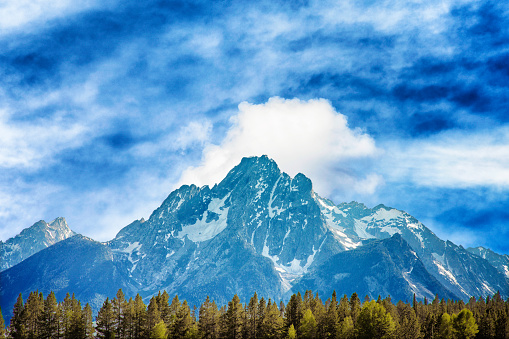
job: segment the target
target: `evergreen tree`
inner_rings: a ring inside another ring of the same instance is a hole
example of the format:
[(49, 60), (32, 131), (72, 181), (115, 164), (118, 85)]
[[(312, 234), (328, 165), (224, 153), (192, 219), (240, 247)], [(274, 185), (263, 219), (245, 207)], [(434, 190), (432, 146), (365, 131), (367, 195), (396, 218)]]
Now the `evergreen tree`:
[(314, 316), (311, 310), (307, 309), (304, 313), (302, 320), (300, 323), (300, 335), (298, 335), (299, 338), (306, 339), (313, 339), (317, 337), (317, 324)]
[(143, 301), (140, 295), (137, 294), (134, 301), (134, 305), (132, 325), (132, 329), (131, 338), (136, 339), (140, 339), (144, 338), (144, 327), (146, 320), (147, 315), (146, 306)]
[(402, 303), (398, 303), (397, 309), (399, 314), (399, 323), (397, 327), (396, 336), (399, 339), (417, 339), (421, 337), (420, 326), (418, 320), (416, 316), (415, 309), (409, 305)]
[(208, 295), (205, 301), (200, 307), (199, 312), (199, 321), (198, 326), (201, 338), (206, 339), (217, 339), (219, 336), (219, 311), (214, 301), (210, 302)]
[(1, 308), (0, 309), (0, 339), (4, 339), (6, 337), (5, 324)]
[[(258, 318), (257, 323), (257, 328), (256, 333), (261, 334), (262, 332), (262, 324), (265, 317), (266, 311), (266, 307), (267, 307), (265, 299), (262, 297), (259, 302), (258, 305), (257, 314)], [(261, 335), (257, 335), (258, 338), (261, 338)]]
[(82, 314), (82, 319), (84, 326), (84, 337), (87, 339), (93, 339), (94, 337), (95, 330), (93, 326), (93, 321), (92, 310), (89, 304), (87, 303), (83, 309)]
[(246, 339), (258, 339), (258, 332), (257, 330), (259, 326), (258, 302), (258, 297), (256, 292), (251, 298), (248, 304), (246, 311), (246, 322), (245, 326), (246, 332)]
[(243, 331), (244, 323), (243, 325), (244, 315), (244, 309), (240, 301), (239, 297), (235, 294), (232, 300), (228, 304), (228, 308), (226, 312), (222, 318), (223, 319), (222, 324), (223, 338), (228, 339), (241, 339)]
[(167, 335), (167, 329), (165, 324), (163, 320), (160, 320), (152, 329), (150, 333), (150, 339), (166, 339)]
[(179, 339), (189, 338), (192, 334), (195, 321), (191, 315), (190, 309), (186, 301), (184, 300), (176, 315), (174, 332), (172, 337)]
[(44, 302), (42, 315), (40, 319), (41, 334), (41, 338), (44, 339), (59, 338), (59, 320), (58, 304), (54, 292), (50, 292), (46, 298)]
[(449, 314), (444, 312), (441, 318), (439, 332), (439, 338), (444, 339), (448, 339), (452, 338), (453, 334), (453, 330), (451, 318)]
[(169, 294), (165, 291), (163, 291), (163, 293), (158, 295), (157, 299), (158, 305), (159, 311), (160, 309), (161, 318), (167, 325), (171, 323), (171, 312), (169, 302)]
[(338, 327), (337, 336), (338, 339), (352, 339), (355, 337), (355, 333), (354, 324), (352, 319), (350, 316), (346, 316), (340, 323)]
[(296, 294), (293, 294), (290, 298), (289, 302), (287, 303), (285, 313), (286, 317), (285, 324), (285, 328), (289, 328), (292, 323), (297, 330), (297, 336), (300, 332), (300, 322), (303, 315), (303, 310), (302, 299), (300, 293)]
[(97, 337), (101, 339), (111, 339), (115, 338), (116, 329), (114, 325), (115, 323), (115, 315), (111, 304), (108, 297), (103, 304), (103, 305), (99, 311), (96, 320), (96, 325)]
[(22, 339), (26, 338), (27, 332), (25, 323), (26, 319), (24, 303), (22, 298), (22, 294), (20, 293), (14, 306), (13, 310), (13, 314), (10, 321), (10, 336), (14, 339)]
[(44, 308), (44, 299), (42, 293), (41, 294), (37, 291), (33, 292), (30, 292), (29, 296), (25, 305), (25, 317), (26, 337), (29, 339), (33, 339), (41, 337), (40, 324)]
[(474, 337), (479, 332), (478, 327), (471, 311), (465, 308), (457, 315), (453, 315), (452, 320), (452, 327), (455, 339), (469, 339)]
[(284, 324), (283, 320), (280, 316), (280, 312), (278, 308), (276, 302), (272, 303), (270, 299), (269, 300), (266, 310), (264, 318), (261, 326), (262, 330), (261, 333), (261, 337), (267, 339), (280, 338), (283, 332)]
[(338, 307), (338, 321), (343, 321), (346, 317), (350, 316), (350, 307), (348, 298), (346, 294), (345, 294), (340, 300)]
[(123, 291), (119, 289), (116, 294), (116, 298), (112, 299), (111, 303), (112, 305), (113, 312), (115, 316), (114, 321), (114, 326), (116, 331), (115, 336), (118, 339), (123, 339), (128, 337), (125, 334), (126, 330), (124, 322), (127, 305)]
[(357, 293), (354, 292), (350, 298), (350, 314), (354, 323), (355, 324), (356, 324), (358, 316), (359, 316), (361, 309), (361, 303)]
[(288, 332), (286, 338), (287, 339), (296, 339), (297, 335), (296, 331), (293, 325), (293, 323), (288, 330)]
[(390, 314), (386, 312), (385, 308), (381, 305), (377, 304), (374, 300), (364, 304), (359, 314), (356, 325), (357, 333), (359, 339), (364, 339), (389, 338), (392, 336), (395, 329), (395, 324)]
[(145, 325), (145, 332), (147, 337), (150, 336), (152, 330), (155, 326), (158, 323), (162, 320), (160, 314), (156, 298), (152, 297), (149, 302), (149, 304), (147, 308), (147, 313)]
[(328, 305), (326, 313), (324, 318), (321, 322), (321, 333), (320, 337), (324, 339), (328, 339), (335, 338), (337, 330), (338, 324), (338, 305), (335, 291), (333, 291), (332, 297)]
[(75, 298), (74, 292), (71, 299), (71, 309), (69, 323), (69, 329), (68, 334), (65, 338), (74, 339), (86, 339), (86, 325), (85, 320), (83, 316), (83, 311), (81, 307), (81, 302)]

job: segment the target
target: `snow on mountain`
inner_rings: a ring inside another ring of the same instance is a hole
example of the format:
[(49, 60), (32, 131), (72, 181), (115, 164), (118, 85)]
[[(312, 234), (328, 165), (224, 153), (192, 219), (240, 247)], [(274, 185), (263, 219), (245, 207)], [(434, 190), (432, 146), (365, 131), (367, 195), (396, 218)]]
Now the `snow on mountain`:
[(41, 250), (67, 238), (74, 236), (75, 234), (68, 226), (64, 218), (60, 217), (49, 223), (42, 220), (36, 223), (30, 227), (24, 230), (19, 234), (12, 238), (8, 239), (5, 243), (0, 241), (0, 272), (15, 265)]
[[(494, 261), (486, 254), (472, 253), (448, 241), (441, 240), (430, 230), (406, 212), (382, 205), (371, 208), (356, 202), (336, 204), (313, 191), (311, 181), (301, 173), (293, 177), (281, 171), (273, 160), (263, 156), (243, 159), (222, 181), (212, 187), (206, 186), (184, 185), (172, 192), (147, 220), (137, 220), (122, 229), (114, 239), (102, 245), (111, 256), (112, 265), (106, 265), (104, 269), (114, 269), (116, 277), (132, 291), (148, 297), (165, 288), (171, 295), (175, 293), (193, 303), (201, 303), (208, 295), (220, 303), (226, 303), (236, 293), (242, 298), (249, 298), (255, 291), (261, 296), (278, 300), (307, 287), (314, 286), (319, 290), (346, 293), (348, 287), (373, 296), (390, 294), (402, 298), (411, 298), (413, 294), (430, 297), (435, 294), (466, 299), (473, 295), (484, 296), (500, 291), (504, 298), (509, 296), (509, 281), (506, 275), (506, 261)], [(83, 260), (83, 270), (88, 271), (87, 262)]]
[(467, 252), (468, 251), (486, 260), (492, 264), (499, 272), (503, 274), (509, 279), (509, 255), (502, 255), (498, 254), (487, 248), (481, 247), (477, 247), (475, 248), (467, 248)]

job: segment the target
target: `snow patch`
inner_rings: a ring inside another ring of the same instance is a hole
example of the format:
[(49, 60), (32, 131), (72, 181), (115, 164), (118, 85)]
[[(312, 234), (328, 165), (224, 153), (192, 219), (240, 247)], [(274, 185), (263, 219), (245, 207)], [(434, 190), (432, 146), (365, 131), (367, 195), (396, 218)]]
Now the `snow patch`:
[[(194, 224), (185, 226), (183, 228), (178, 234), (178, 238), (183, 239), (187, 236), (187, 238), (194, 242), (201, 242), (209, 240), (213, 238), (224, 230), (227, 226), (227, 219), (229, 207), (225, 207), (224, 204), (230, 193), (221, 199), (217, 198), (212, 199), (208, 206), (208, 208), (203, 215), (201, 219), (197, 220)], [(213, 220), (207, 223), (206, 220), (209, 211), (215, 213), (219, 216), (217, 220)]]
[(366, 231), (367, 225), (368, 224), (360, 220), (354, 220), (354, 230), (359, 237), (364, 238), (364, 239), (375, 238), (374, 236), (370, 234)]

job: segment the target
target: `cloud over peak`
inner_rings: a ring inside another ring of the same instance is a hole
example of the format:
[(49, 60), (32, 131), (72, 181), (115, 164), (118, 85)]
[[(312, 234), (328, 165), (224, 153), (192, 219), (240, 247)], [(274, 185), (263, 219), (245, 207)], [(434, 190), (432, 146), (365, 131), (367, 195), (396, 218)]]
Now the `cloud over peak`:
[(231, 168), (235, 166), (243, 156), (259, 156), (265, 154), (274, 159), (284, 171), (293, 176), (301, 172), (312, 179), (318, 192), (329, 194), (333, 189), (352, 188), (362, 192), (371, 191), (380, 183), (379, 178), (374, 174), (363, 175), (356, 167), (364, 161), (376, 156), (377, 150), (374, 140), (360, 129), (351, 129), (348, 125), (346, 117), (334, 109), (329, 101), (322, 99), (302, 100), (273, 97), (263, 104), (251, 104), (246, 102), (240, 103), (238, 113), (231, 118), (231, 126), (221, 144), (209, 144), (204, 148), (201, 165), (189, 167), (183, 174), (180, 183), (211, 184), (219, 182)]

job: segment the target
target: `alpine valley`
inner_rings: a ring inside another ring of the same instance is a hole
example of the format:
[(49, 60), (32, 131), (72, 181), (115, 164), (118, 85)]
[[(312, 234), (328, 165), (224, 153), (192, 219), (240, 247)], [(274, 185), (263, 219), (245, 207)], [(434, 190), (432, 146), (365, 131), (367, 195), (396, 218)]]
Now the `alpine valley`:
[(311, 180), (302, 174), (292, 177), (280, 171), (276, 163), (266, 156), (243, 159), (220, 183), (210, 187), (183, 186), (172, 192), (147, 220), (136, 220), (122, 229), (112, 241), (101, 243), (71, 231), (62, 217), (49, 224), (41, 221), (0, 245), (1, 262), (0, 285), (0, 305), (7, 320), (19, 293), (26, 297), (30, 291), (55, 292), (57, 299), (62, 300), (66, 293), (74, 293), (83, 303), (88, 302), (96, 312), (106, 297), (113, 297), (120, 287), (128, 297), (140, 293), (146, 299), (163, 290), (197, 306), (209, 296), (220, 304), (226, 304), (236, 293), (244, 302), (256, 291), (258, 295), (275, 300), (285, 300), (292, 294), (310, 289), (328, 297), (334, 289), (340, 295), (356, 292), (363, 298), (366, 294), (372, 298), (391, 296), (393, 301), (427, 297), (429, 301), (435, 297), (467, 300), (472, 296), (487, 296), (499, 291), (503, 298), (509, 297), (509, 257), (483, 248), (466, 249), (451, 242), (439, 239), (432, 231), (406, 212), (382, 205), (370, 208), (356, 201), (337, 205), (313, 192)]

